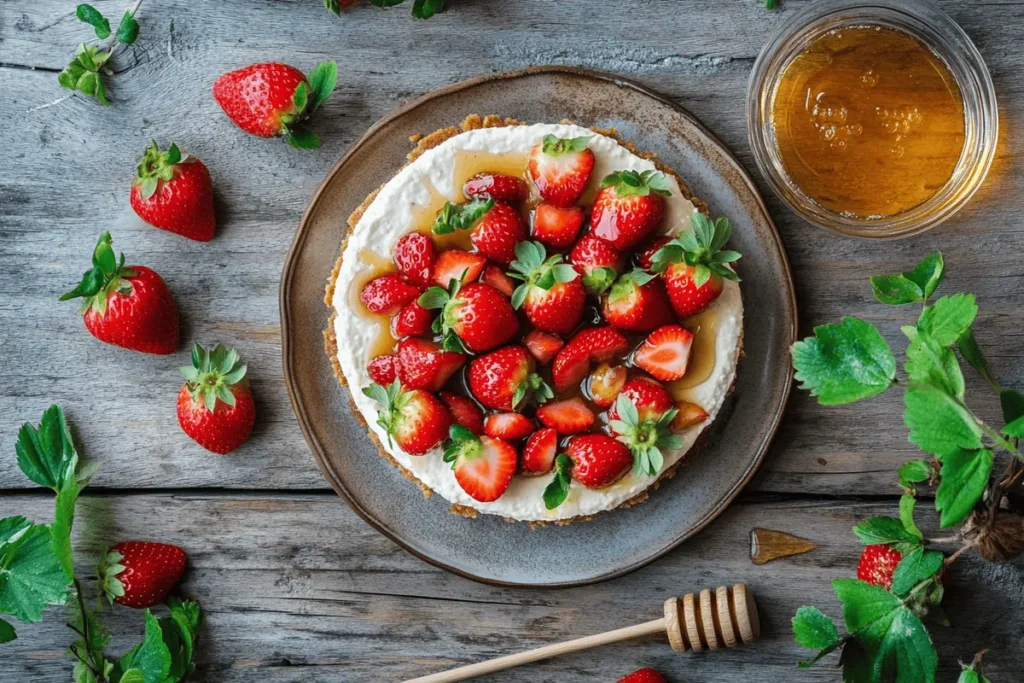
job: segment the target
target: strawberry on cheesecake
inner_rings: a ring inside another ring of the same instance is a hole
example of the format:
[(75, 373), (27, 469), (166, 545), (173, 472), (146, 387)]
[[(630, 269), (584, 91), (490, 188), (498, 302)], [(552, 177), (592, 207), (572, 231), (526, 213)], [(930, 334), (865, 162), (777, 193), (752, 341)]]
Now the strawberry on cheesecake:
[(673, 472), (714, 419), (733, 383), (742, 339), (742, 303), (734, 264), (741, 256), (727, 247), (733, 229), (728, 220), (704, 214), (676, 175), (608, 134), (568, 124), (525, 125), (470, 117), (461, 129), (442, 130), (422, 141), (413, 160), (357, 209), (327, 293), (333, 310), (326, 336), (333, 363), (382, 454), (428, 493), (437, 492), (468, 517), (480, 512), (531, 522), (566, 522), (640, 501), (654, 483)]

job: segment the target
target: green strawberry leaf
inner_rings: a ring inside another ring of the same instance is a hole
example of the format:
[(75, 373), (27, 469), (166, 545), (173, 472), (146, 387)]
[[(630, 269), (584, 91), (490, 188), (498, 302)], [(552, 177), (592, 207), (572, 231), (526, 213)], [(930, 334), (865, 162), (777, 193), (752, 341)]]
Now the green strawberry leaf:
[(936, 473), (930, 462), (923, 460), (914, 460), (907, 462), (900, 466), (898, 471), (899, 481), (902, 486), (907, 489), (912, 488), (913, 484), (933, 479)]
[(889, 622), (874, 657), (873, 674), (876, 680), (890, 680), (908, 683), (934, 683), (938, 660), (936, 652), (926, 629), (917, 616), (907, 606), (894, 610), (893, 618)]
[(200, 623), (200, 606), (194, 601), (182, 601), (172, 598), (169, 603), (170, 615), (159, 620), (163, 640), (170, 654), (169, 681), (180, 681), (194, 670), (193, 660), (195, 643)]
[(792, 619), (793, 630), (796, 642), (807, 649), (823, 649), (835, 644), (839, 641), (839, 634), (832, 620), (815, 607), (809, 606), (801, 606)]
[(941, 459), (948, 454), (954, 454), (961, 450), (976, 450), (982, 447), (980, 427), (968, 410), (954, 398), (932, 386), (912, 384), (905, 393), (904, 400), (905, 404), (904, 421), (910, 431), (909, 440), (926, 452), (934, 454)]
[(0, 619), (0, 644), (9, 643), (17, 638), (16, 631), (13, 625), (3, 619)]
[(981, 498), (987, 485), (993, 464), (993, 453), (985, 448), (976, 450), (959, 450), (945, 455), (942, 460), (941, 479), (936, 495), (935, 505), (940, 514), (940, 524), (943, 529), (957, 525), (967, 517)]
[(336, 86), (338, 72), (337, 63), (331, 59), (320, 63), (309, 73), (307, 79), (312, 91), (312, 106), (311, 111), (315, 111), (333, 92)]
[(877, 276), (870, 279), (874, 295), (879, 301), (888, 305), (900, 305), (927, 301), (941, 282), (944, 275), (944, 266), (941, 253), (937, 252), (929, 255), (912, 270), (901, 274)]
[(131, 45), (136, 41), (139, 31), (139, 26), (138, 22), (134, 17), (131, 11), (126, 11), (122, 17), (117, 30), (116, 36), (116, 40), (121, 43), (127, 45)]
[(560, 454), (556, 457), (553, 478), (542, 494), (546, 509), (551, 510), (560, 506), (567, 498), (571, 485), (571, 477), (572, 461), (567, 454)]
[(1012, 389), (1005, 389), (1000, 391), (1000, 400), (1004, 423), (1009, 424), (1024, 416), (1024, 395)]
[(975, 338), (972, 328), (968, 327), (956, 342), (957, 348), (964, 360), (982, 376), (990, 382), (995, 383), (989, 366)]
[(919, 539), (923, 539), (923, 534), (917, 526), (914, 517), (914, 512), (916, 505), (916, 499), (913, 495), (905, 493), (901, 498), (899, 505), (900, 519), (907, 533)]
[(918, 329), (922, 332), (928, 334), (941, 345), (946, 346), (953, 344), (969, 329), (979, 311), (973, 294), (958, 293), (950, 296), (944, 296), (923, 310), (918, 321)]
[(137, 671), (139, 674), (131, 674), (141, 683), (164, 683), (170, 671), (171, 663), (171, 654), (163, 639), (163, 631), (156, 617), (147, 609), (145, 613), (145, 635), (142, 643), (131, 650), (120, 659), (120, 667), (125, 673), (122, 679), (122, 683), (131, 671)]
[(433, 17), (435, 14), (443, 12), (447, 9), (447, 0), (414, 0), (412, 14), (415, 18), (426, 19)]
[(60, 563), (52, 550), (50, 529), (45, 525), (30, 525), (11, 535), (6, 543), (0, 546), (0, 613), (10, 614), (21, 621), (30, 623), (39, 621), (42, 617), (42, 610), (52, 604), (65, 604), (68, 582)]
[(921, 537), (908, 530), (901, 519), (892, 517), (876, 516), (861, 521), (852, 529), (864, 545), (891, 544), (902, 552), (902, 549), (915, 547), (920, 544)]
[(908, 554), (901, 560), (894, 573), (892, 586), (890, 590), (897, 596), (904, 597), (920, 582), (936, 575), (943, 566), (944, 556), (939, 551), (926, 550), (922, 547), (918, 547)]
[(912, 271), (904, 272), (901, 276), (917, 285), (923, 292), (925, 300), (929, 299), (944, 279), (944, 261), (941, 252), (933, 252), (924, 258)]
[(888, 345), (874, 326), (857, 318), (845, 317), (840, 325), (831, 324), (814, 328), (815, 336), (796, 343), (791, 350), (797, 380), (824, 405), (835, 405), (849, 403), (881, 393), (891, 385), (895, 377), (896, 361)]
[(52, 405), (43, 413), (38, 430), (27, 423), (22, 426), (15, 447), (19, 466), (27, 478), (39, 485), (59, 491), (69, 479), (73, 479), (76, 464), (78, 459), (63, 412), (59, 406)]
[(319, 148), (321, 144), (319, 137), (312, 131), (302, 129), (298, 130), (287, 129), (286, 138), (288, 142), (293, 148), (305, 150), (310, 150)]
[(964, 379), (955, 354), (948, 346), (943, 346), (933, 339), (929, 333), (920, 332), (908, 346), (905, 369), (911, 382), (929, 385), (959, 400), (963, 401), (965, 389)]
[(850, 632), (855, 632), (865, 628), (874, 626), (901, 605), (899, 599), (883, 588), (856, 579), (840, 578), (832, 581), (833, 590), (842, 605), (845, 625)]
[(110, 36), (111, 32), (111, 27), (109, 21), (97, 10), (92, 6), (88, 4), (81, 4), (76, 7), (76, 17), (81, 21), (88, 24), (94, 28), (95, 34), (98, 39), (103, 40)]

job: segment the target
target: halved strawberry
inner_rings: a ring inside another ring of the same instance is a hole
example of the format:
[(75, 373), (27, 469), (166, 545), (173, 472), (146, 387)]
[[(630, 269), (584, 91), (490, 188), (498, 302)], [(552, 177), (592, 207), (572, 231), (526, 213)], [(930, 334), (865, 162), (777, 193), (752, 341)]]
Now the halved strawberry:
[(709, 418), (709, 414), (699, 405), (691, 402), (681, 401), (675, 405), (678, 412), (672, 423), (672, 428), (677, 431), (682, 431), (689, 428), (703, 423)]
[(519, 331), (519, 321), (507, 298), (494, 288), (482, 283), (470, 283), (462, 287), (456, 279), (447, 290), (437, 287), (430, 287), (419, 299), (419, 304), (429, 309), (442, 309), (441, 315), (434, 320), (434, 331), (443, 334), (443, 344), (446, 349), (456, 351), (468, 350), (477, 353), (487, 351), (501, 345), (517, 335)]
[(398, 367), (398, 357), (395, 353), (378, 356), (371, 360), (366, 368), (372, 381), (382, 386), (388, 386), (397, 379)]
[(522, 346), (510, 345), (493, 351), (478, 357), (472, 361), (466, 374), (469, 388), (474, 397), (485, 407), (495, 410), (506, 411), (518, 410), (532, 403), (542, 403), (553, 398), (553, 392), (540, 376), (534, 373), (530, 356)]
[(645, 340), (634, 352), (633, 363), (661, 381), (672, 381), (682, 378), (687, 371), (693, 339), (692, 333), (679, 325), (666, 325), (651, 332)]
[(529, 351), (540, 364), (545, 365), (552, 361), (564, 344), (560, 337), (535, 329), (529, 332), (524, 338), (523, 342)]
[(515, 245), (527, 237), (526, 228), (518, 211), (510, 205), (479, 197), (463, 204), (454, 204), (449, 201), (440, 212), (432, 228), (433, 233), (441, 235), (450, 233), (456, 230), (471, 230), (471, 239), (474, 246), (485, 256), (498, 263), (507, 266), (515, 259)]
[(420, 389), (433, 392), (437, 392), (466, 361), (466, 357), (461, 353), (443, 349), (431, 339), (407, 338), (399, 341), (397, 349), (398, 359), (398, 376), (404, 389)]
[(412, 232), (402, 236), (395, 244), (393, 259), (399, 270), (403, 274), (413, 283), (425, 287), (430, 285), (434, 264), (436, 260), (436, 249), (430, 236), (419, 232)]
[(447, 289), (453, 279), (458, 280), (463, 284), (477, 280), (487, 263), (486, 258), (481, 254), (455, 249), (439, 252), (432, 271), (431, 281), (438, 286)]
[(536, 429), (535, 424), (527, 417), (519, 413), (496, 413), (486, 416), (484, 430), (488, 436), (509, 441), (516, 441), (530, 436)]
[(511, 278), (500, 268), (493, 264), (488, 264), (484, 269), (480, 277), (480, 281), (493, 287), (506, 296), (511, 297), (517, 285), (517, 283)]
[(585, 188), (595, 161), (594, 153), (586, 147), (591, 136), (585, 136), (569, 139), (561, 139), (548, 134), (542, 141), (531, 149), (528, 167), (529, 173), (541, 197), (547, 202), (558, 207), (570, 207), (577, 203)]
[(599, 296), (610, 287), (623, 269), (625, 260), (620, 252), (613, 247), (610, 243), (589, 235), (583, 235), (570, 252), (569, 259), (577, 271), (581, 274), (584, 287), (589, 294)]
[(550, 472), (554, 464), (558, 446), (558, 434), (556, 430), (551, 428), (543, 428), (533, 433), (526, 442), (522, 452), (520, 463), (520, 473), (529, 476), (541, 475)]
[(679, 234), (654, 254), (652, 269), (661, 274), (676, 315), (683, 318), (695, 315), (707, 308), (722, 292), (724, 279), (739, 281), (738, 277), (728, 264), (737, 261), (741, 256), (738, 252), (722, 249), (731, 237), (732, 229), (727, 218), (718, 218), (713, 222), (706, 214), (698, 213), (691, 217), (692, 229)]
[(658, 277), (637, 268), (630, 272), (620, 276), (613, 285), (602, 297), (602, 313), (605, 320), (615, 328), (637, 332), (648, 332), (660, 326), (668, 324), (674, 321), (672, 308), (662, 283)]
[(538, 420), (547, 427), (554, 429), (560, 434), (576, 434), (588, 430), (593, 424), (595, 420), (595, 415), (578, 396), (565, 400), (547, 403), (537, 409), (536, 414)]
[(585, 214), (582, 208), (574, 206), (566, 208), (561, 208), (545, 202), (536, 207), (533, 216), (532, 237), (556, 249), (566, 249), (573, 245), (585, 219)]
[(396, 316), (392, 318), (391, 325), (392, 334), (396, 339), (411, 336), (428, 336), (431, 331), (431, 327), (434, 315), (431, 311), (420, 306), (418, 301), (414, 300), (406, 304)]
[(410, 282), (402, 275), (398, 273), (388, 273), (375, 278), (367, 283), (360, 294), (360, 300), (370, 313), (388, 316), (396, 315), (406, 304), (420, 296), (423, 291), (420, 287)]
[(526, 200), (529, 194), (529, 189), (526, 182), (521, 178), (499, 173), (492, 173), (486, 172), (477, 174), (466, 181), (462, 189), (463, 195), (467, 200), (477, 197), (490, 198), (494, 200), (511, 204), (518, 204)]
[(607, 361), (624, 354), (630, 345), (624, 335), (611, 327), (597, 327), (583, 330), (576, 334), (558, 353), (552, 367), (552, 374), (555, 391), (561, 393), (578, 384), (587, 376), (591, 362)]
[(645, 238), (660, 226), (665, 212), (664, 196), (670, 195), (664, 174), (654, 171), (623, 171), (611, 174), (603, 179), (590, 215), (590, 235), (608, 241), (620, 251), (627, 250)]
[(625, 367), (620, 365), (613, 366), (603, 362), (591, 373), (586, 383), (585, 392), (598, 407), (607, 409), (613, 405), (618, 395), (622, 390), (627, 380), (627, 371)]
[(547, 258), (545, 246), (536, 241), (523, 241), (515, 247), (516, 260), (512, 262), (510, 276), (524, 282), (515, 291), (512, 297), (512, 304), (515, 309), (523, 308), (530, 322), (540, 330), (561, 334), (569, 334), (577, 327), (582, 318), (586, 295), (579, 275), (571, 265), (562, 262), (562, 256), (557, 254)]
[(443, 461), (451, 464), (455, 478), (461, 488), (472, 498), (480, 502), (491, 502), (498, 499), (507, 489), (516, 471), (518, 456), (515, 447), (505, 441), (487, 436), (477, 437), (468, 430), (458, 425), (453, 425), (450, 430), (450, 438), (445, 447)]
[(439, 396), (449, 409), (454, 423), (464, 427), (477, 435), (484, 434), (484, 417), (483, 412), (475, 402), (468, 398), (450, 392), (440, 391)]
[(633, 466), (633, 456), (625, 445), (604, 434), (582, 434), (572, 438), (567, 447), (567, 454), (572, 462), (572, 478), (589, 488), (601, 488), (612, 484), (624, 475)]
[(406, 452), (411, 455), (423, 455), (442, 443), (448, 433), (452, 418), (444, 404), (432, 394), (421, 390), (403, 391), (397, 380), (386, 388), (375, 383), (363, 389), (363, 393), (380, 404), (377, 423), (387, 433), (389, 442), (395, 442)]

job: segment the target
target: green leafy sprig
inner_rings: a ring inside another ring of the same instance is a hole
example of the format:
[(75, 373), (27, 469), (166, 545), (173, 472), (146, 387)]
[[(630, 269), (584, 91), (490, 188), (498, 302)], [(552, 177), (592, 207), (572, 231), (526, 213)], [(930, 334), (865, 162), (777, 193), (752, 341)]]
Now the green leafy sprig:
[(106, 66), (119, 45), (132, 45), (138, 37), (139, 27), (135, 14), (141, 4), (141, 0), (137, 0), (123, 15), (116, 31), (112, 36), (110, 21), (91, 5), (82, 3), (76, 7), (76, 17), (81, 21), (93, 27), (96, 37), (104, 42), (98, 45), (83, 43), (79, 45), (75, 57), (58, 75), (58, 82), (63, 87), (95, 98), (104, 105), (110, 104), (102, 76), (113, 74)]
[(548, 258), (543, 243), (528, 240), (517, 243), (514, 250), (517, 258), (510, 265), (511, 271), (507, 275), (524, 283), (515, 289), (511, 298), (511, 303), (514, 309), (520, 309), (534, 287), (547, 291), (559, 283), (568, 283), (580, 276), (572, 265), (563, 262), (563, 256), (557, 253)]
[[(413, 0), (412, 13), (415, 18), (424, 19), (430, 18), (439, 13), (444, 12), (447, 8), (447, 0)], [(347, 9), (357, 4), (358, 0), (323, 0), (325, 9), (339, 16), (343, 9)], [(407, 0), (370, 0), (372, 5), (382, 8), (386, 8), (402, 4)]]

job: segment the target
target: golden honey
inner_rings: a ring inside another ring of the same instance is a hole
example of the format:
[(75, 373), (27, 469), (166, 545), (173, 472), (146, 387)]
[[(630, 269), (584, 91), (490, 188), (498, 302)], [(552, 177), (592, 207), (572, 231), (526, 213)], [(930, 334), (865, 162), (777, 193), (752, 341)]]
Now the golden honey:
[(786, 173), (807, 197), (829, 210), (851, 217), (868, 219), (894, 216), (920, 205), (936, 194), (951, 178), (964, 149), (965, 135), (964, 103), (957, 83), (946, 64), (922, 42), (905, 32), (881, 26), (863, 25), (836, 29), (818, 36), (785, 66), (771, 102), (771, 115), (777, 151)]

